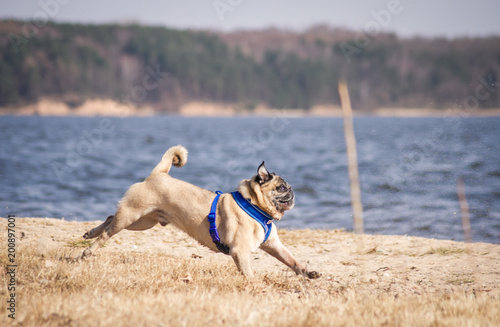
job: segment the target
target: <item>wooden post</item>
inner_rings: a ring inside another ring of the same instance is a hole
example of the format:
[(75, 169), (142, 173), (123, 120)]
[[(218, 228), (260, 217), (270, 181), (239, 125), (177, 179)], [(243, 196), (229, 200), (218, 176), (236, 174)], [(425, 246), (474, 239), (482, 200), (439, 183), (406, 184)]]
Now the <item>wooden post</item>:
[(358, 234), (363, 234), (364, 232), (363, 213), (359, 180), (357, 156), (356, 143), (354, 132), (352, 112), (348, 89), (345, 81), (340, 81), (338, 86), (344, 121), (344, 129), (348, 163), (348, 167), (353, 215), (354, 231)]
[(469, 208), (465, 193), (465, 187), (463, 179), (460, 177), (457, 181), (457, 192), (461, 210), (462, 222), (463, 229), (465, 242), (472, 243), (471, 231), (469, 211)]

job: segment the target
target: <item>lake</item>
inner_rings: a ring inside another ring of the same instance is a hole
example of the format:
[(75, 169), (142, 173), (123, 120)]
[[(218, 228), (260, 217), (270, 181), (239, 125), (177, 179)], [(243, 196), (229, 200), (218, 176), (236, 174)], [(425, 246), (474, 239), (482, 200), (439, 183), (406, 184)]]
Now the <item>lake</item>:
[[(190, 118), (163, 116), (144, 118), (0, 117), (0, 175), (2, 187), (0, 193), (0, 216), (14, 215), (21, 217), (51, 217), (82, 221), (101, 220), (114, 213), (118, 201), (130, 185), (147, 177), (169, 146), (183, 144), (190, 152), (187, 165), (182, 168), (172, 168), (170, 175), (211, 190), (233, 191), (240, 180), (254, 175), (259, 164), (264, 160), (268, 169), (286, 179), (296, 192), (296, 206), (276, 225), (286, 228), (341, 228), (352, 230), (352, 216), (342, 118), (289, 118), (277, 114), (267, 118)], [(476, 242), (500, 243), (500, 117), (395, 118), (359, 117), (354, 119), (365, 227), (367, 233), (412, 235), (446, 239), (464, 240), (457, 194), (457, 178), (463, 178), (470, 210), (472, 238)]]

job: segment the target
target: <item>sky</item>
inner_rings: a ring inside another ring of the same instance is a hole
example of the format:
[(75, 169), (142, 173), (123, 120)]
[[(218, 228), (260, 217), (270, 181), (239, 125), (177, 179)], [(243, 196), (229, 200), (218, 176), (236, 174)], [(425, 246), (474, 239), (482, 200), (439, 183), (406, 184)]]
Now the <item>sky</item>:
[(157, 25), (185, 29), (212, 29), (228, 31), (243, 29), (258, 29), (270, 27), (286, 28), (299, 31), (315, 25), (323, 24), (360, 31), (373, 30), (391, 32), (403, 37), (421, 36), (426, 37), (442, 37), (481, 36), (500, 35), (500, 0), (372, 0), (301, 0), (148, 0), (130, 1), (126, 0), (0, 0), (0, 18), (11, 18), (44, 22), (48, 19), (59, 22), (69, 22), (98, 24), (105, 23), (138, 23), (146, 25)]

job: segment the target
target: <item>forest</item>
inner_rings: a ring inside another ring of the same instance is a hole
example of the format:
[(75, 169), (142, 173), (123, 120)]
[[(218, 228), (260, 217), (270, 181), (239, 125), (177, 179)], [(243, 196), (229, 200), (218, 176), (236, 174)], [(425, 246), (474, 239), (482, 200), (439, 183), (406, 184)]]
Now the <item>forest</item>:
[(259, 104), (274, 108), (308, 109), (315, 105), (339, 105), (337, 82), (342, 78), (348, 81), (353, 107), (368, 111), (377, 108), (429, 108), (444, 109), (457, 107), (500, 108), (497, 81), (500, 70), (500, 36), (477, 38), (403, 38), (387, 33), (368, 34), (324, 26), (315, 26), (303, 31), (291, 31), (269, 28), (265, 30), (224, 32), (209, 30), (180, 30), (157, 26), (125, 25), (89, 25), (46, 22), (42, 24), (26, 21), (1, 20), (0, 28), (0, 107), (14, 107), (33, 103), (44, 97), (61, 100), (73, 108), (89, 98), (110, 98), (118, 101), (152, 105), (159, 113), (175, 112), (182, 104), (192, 101), (202, 101), (235, 105), (250, 111)]

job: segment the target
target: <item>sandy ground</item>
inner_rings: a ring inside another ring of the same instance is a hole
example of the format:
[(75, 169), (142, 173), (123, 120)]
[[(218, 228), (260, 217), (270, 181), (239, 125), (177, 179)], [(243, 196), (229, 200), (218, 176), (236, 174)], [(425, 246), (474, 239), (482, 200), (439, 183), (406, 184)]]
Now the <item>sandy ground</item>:
[[(348, 285), (360, 291), (376, 288), (383, 292), (394, 294), (418, 294), (461, 291), (475, 294), (479, 292), (495, 295), (500, 294), (500, 245), (484, 243), (469, 243), (404, 236), (370, 235), (358, 235), (338, 230), (287, 230), (280, 229), (279, 234), (283, 242), (297, 258), (311, 269), (323, 273), (322, 277), (314, 283), (318, 286), (329, 284)], [(230, 257), (219, 253), (215, 253), (200, 245), (190, 237), (170, 226), (164, 227), (158, 225), (152, 229), (140, 232), (122, 231), (107, 242), (106, 246), (100, 249), (96, 255), (102, 257), (109, 253), (143, 252), (161, 253), (174, 257), (186, 257), (223, 263), (233, 261)], [(75, 253), (82, 251), (87, 244), (82, 237), (85, 232), (101, 223), (97, 221), (91, 222), (76, 222), (45, 218), (16, 218), (16, 245), (17, 253), (22, 253), (23, 247), (35, 245), (40, 255), (58, 248), (75, 248)], [(253, 256), (252, 264), (257, 278), (261, 278), (269, 273), (290, 273), (289, 269), (259, 249)], [(3, 232), (0, 238), (6, 252), (7, 219), (0, 219), (0, 225)]]

